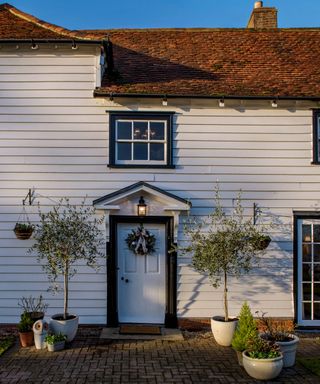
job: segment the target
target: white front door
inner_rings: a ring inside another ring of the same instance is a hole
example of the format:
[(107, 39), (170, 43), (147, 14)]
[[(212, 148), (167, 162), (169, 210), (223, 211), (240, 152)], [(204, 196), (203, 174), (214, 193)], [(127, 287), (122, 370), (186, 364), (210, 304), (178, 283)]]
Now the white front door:
[(320, 220), (311, 219), (299, 219), (298, 222), (298, 274), (297, 294), (298, 298), (298, 305), (297, 309), (298, 325), (307, 326), (320, 326)]
[(133, 251), (129, 250), (125, 240), (132, 231), (140, 226), (139, 223), (119, 223), (117, 227), (117, 246), (118, 274), (117, 278), (118, 284), (118, 318), (120, 323), (151, 323), (164, 324), (165, 318), (166, 294), (166, 257), (165, 224), (144, 224), (144, 228), (156, 237), (155, 248), (155, 252), (147, 255), (136, 255)]

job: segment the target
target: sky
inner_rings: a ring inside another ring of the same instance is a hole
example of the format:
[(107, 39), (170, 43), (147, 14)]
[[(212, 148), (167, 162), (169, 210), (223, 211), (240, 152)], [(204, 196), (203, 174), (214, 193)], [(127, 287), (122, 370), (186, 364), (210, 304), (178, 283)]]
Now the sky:
[[(231, 28), (245, 28), (254, 5), (255, 0), (141, 0), (7, 0), (7, 2), (19, 9), (51, 23), (70, 29), (101, 29), (124, 28), (183, 28), (188, 27)], [(264, 0), (264, 7), (276, 7), (278, 11), (278, 27), (283, 28), (306, 27), (319, 27), (320, 21), (320, 0)]]

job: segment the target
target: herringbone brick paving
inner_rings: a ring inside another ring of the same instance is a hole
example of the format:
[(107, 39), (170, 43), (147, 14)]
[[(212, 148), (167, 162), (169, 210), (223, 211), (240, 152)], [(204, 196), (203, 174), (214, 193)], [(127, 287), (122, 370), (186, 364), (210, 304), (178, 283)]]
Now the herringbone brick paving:
[[(93, 383), (97, 384), (144, 383), (172, 383), (179, 384), (202, 383), (258, 383), (258, 381), (251, 379), (238, 364), (235, 353), (231, 348), (218, 346), (209, 333), (191, 334), (183, 341), (108, 341), (99, 339), (101, 328), (80, 328), (77, 338), (66, 350), (54, 353), (47, 352), (46, 350), (38, 351), (33, 347), (29, 348), (21, 348), (17, 346), (0, 357), (0, 384), (18, 384), (22, 383), (35, 384), (82, 384)], [(284, 369), (279, 377), (272, 382), (288, 384), (302, 384), (320, 383), (320, 379), (297, 363), (293, 368)], [(303, 338), (299, 344), (298, 356), (320, 356), (320, 347), (319, 340), (315, 338)]]

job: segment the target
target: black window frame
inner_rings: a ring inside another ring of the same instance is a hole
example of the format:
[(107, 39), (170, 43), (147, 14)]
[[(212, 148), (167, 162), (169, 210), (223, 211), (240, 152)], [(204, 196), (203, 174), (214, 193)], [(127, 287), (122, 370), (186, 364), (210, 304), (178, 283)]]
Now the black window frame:
[[(173, 118), (174, 112), (124, 112), (120, 111), (114, 112), (107, 111), (109, 114), (109, 162), (108, 167), (113, 168), (170, 168), (172, 169), (176, 167), (173, 164)], [(116, 156), (116, 121), (119, 119), (124, 119), (132, 120), (136, 119), (143, 120), (166, 120), (166, 137), (167, 141), (165, 145), (166, 155), (166, 163), (162, 164), (148, 164), (148, 162), (145, 164), (117, 164), (115, 156)]]
[(312, 164), (320, 164), (319, 146), (320, 146), (319, 140), (320, 140), (319, 130), (320, 130), (319, 124), (320, 114), (320, 109), (317, 109), (313, 110), (313, 159)]

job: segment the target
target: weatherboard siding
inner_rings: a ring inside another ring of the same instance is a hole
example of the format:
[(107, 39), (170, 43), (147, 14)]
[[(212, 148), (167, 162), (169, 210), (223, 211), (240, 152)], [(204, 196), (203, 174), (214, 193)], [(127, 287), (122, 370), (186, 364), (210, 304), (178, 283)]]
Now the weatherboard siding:
[[(48, 283), (34, 255), (26, 253), (33, 240), (20, 241), (16, 239), (12, 230), (21, 210), (21, 201), (33, 186), (37, 195), (36, 202), (49, 206), (52, 202), (44, 197), (56, 200), (63, 196), (71, 197), (72, 202), (80, 202), (86, 194), (89, 204), (95, 199), (141, 180), (192, 201), (191, 215), (205, 216), (211, 211), (213, 204), (213, 188), (219, 180), (224, 205), (230, 208), (239, 189), (243, 190), (243, 201), (247, 215), (251, 215), (253, 202), (279, 219), (279, 225), (272, 229), (273, 241), (259, 266), (248, 276), (232, 281), (229, 294), (231, 314), (236, 316), (244, 300), (248, 300), (254, 310), (266, 310), (270, 316), (293, 317), (292, 209), (315, 210), (319, 205), (320, 174), (317, 166), (311, 165), (312, 153), (312, 113), (307, 106), (271, 109), (267, 102), (236, 107), (217, 108), (216, 102), (186, 101), (169, 102), (169, 107), (161, 107), (161, 101), (104, 100), (92, 98), (96, 82), (96, 57), (78, 53), (47, 56), (38, 52), (37, 54), (0, 54), (0, 323), (18, 322), (20, 311), (16, 303), (22, 296), (43, 294), (50, 305), (48, 315), (61, 310), (63, 296), (53, 296), (47, 292)], [(108, 111), (126, 110), (175, 111), (173, 133), (173, 152), (175, 169), (108, 169), (109, 142)], [(211, 287), (207, 279), (190, 269), (190, 258), (179, 253), (178, 262), (178, 317), (207, 317), (222, 310), (222, 292)], [(70, 287), (70, 311), (78, 313), (82, 323), (106, 323), (106, 275), (104, 267), (98, 274), (81, 266), (79, 273), (72, 281)], [(37, 206), (27, 207), (31, 221), (37, 221)], [(181, 225), (178, 238), (182, 245), (186, 241)]]

